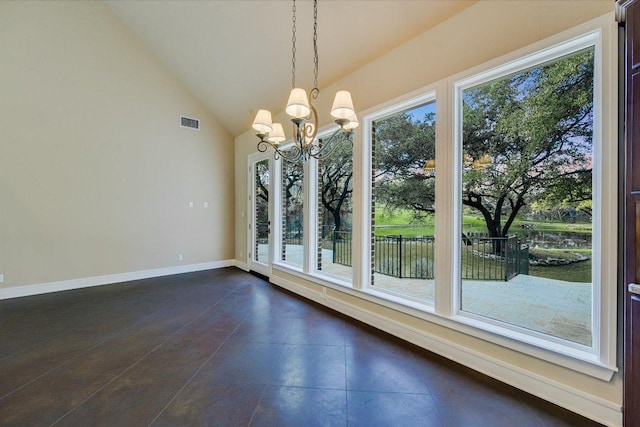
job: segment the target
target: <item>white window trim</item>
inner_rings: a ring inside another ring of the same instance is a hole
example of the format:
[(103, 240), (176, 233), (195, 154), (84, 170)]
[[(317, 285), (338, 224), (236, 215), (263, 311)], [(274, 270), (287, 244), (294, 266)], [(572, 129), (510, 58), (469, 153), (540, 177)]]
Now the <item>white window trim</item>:
[[(320, 219), (318, 215), (318, 203), (320, 187), (319, 182), (319, 161), (312, 157), (308, 162), (308, 169), (309, 173), (304, 176), (309, 182), (306, 184), (309, 191), (309, 195), (305, 200), (305, 214), (309, 219), (309, 231), (313, 230), (309, 237), (310, 259), (309, 264), (309, 268), (304, 270), (310, 275), (337, 285), (344, 286), (352, 286), (355, 275), (355, 264), (353, 259), (353, 255), (354, 246), (352, 233), (352, 277), (348, 278), (317, 269), (318, 228)], [(338, 129), (334, 123), (323, 127), (318, 131), (316, 139), (320, 139), (329, 137)], [(352, 207), (354, 204), (353, 195), (355, 192), (355, 184), (353, 180), (355, 177), (355, 160), (352, 182)], [(352, 211), (352, 223), (354, 220), (354, 214)], [(355, 143), (353, 149), (355, 152)]]
[[(616, 86), (617, 68), (615, 57), (617, 51), (614, 25), (602, 18), (594, 20), (420, 90), (370, 109), (363, 114), (363, 169), (361, 173), (363, 184), (362, 253), (369, 254), (371, 249), (369, 237), (371, 203), (371, 126), (373, 121), (415, 105), (412, 100), (427, 92), (437, 91), (436, 139), (437, 165), (448, 165), (448, 171), (457, 170), (460, 156), (458, 145), (459, 134), (454, 127), (456, 120), (456, 100), (451, 100), (462, 82), (469, 86), (477, 85), (488, 70), (498, 70), (508, 74), (530, 57), (534, 57), (538, 63), (590, 45), (595, 45), (594, 68), (594, 180), (598, 185), (594, 194), (594, 225), (599, 231), (594, 237), (594, 248), (598, 244), (597, 266), (594, 270), (592, 320), (593, 344), (591, 348), (520, 328), (459, 312), (459, 268), (457, 261), (450, 263), (436, 262), (436, 286), (433, 316), (427, 316), (428, 320), (474, 336), (607, 381), (618, 371), (616, 364), (616, 328), (617, 204), (617, 171)], [(438, 201), (439, 210), (436, 216), (436, 239), (441, 250), (436, 252), (436, 257), (447, 253), (443, 246), (452, 245), (448, 253), (459, 253), (459, 243), (450, 238), (460, 232), (460, 225), (447, 218), (457, 218), (460, 192), (458, 173), (440, 174), (436, 186), (436, 200), (451, 199), (451, 205)], [(370, 256), (366, 256), (362, 261), (363, 283), (362, 290), (372, 295), (367, 275), (371, 270)], [(376, 296), (395, 304), (398, 300), (376, 291)], [(613, 149), (603, 150), (603, 140), (613, 141)], [(452, 279), (451, 285), (442, 286), (444, 276)], [(413, 304), (400, 301), (413, 309)], [(500, 74), (492, 74), (492, 80)], [(599, 320), (600, 328), (594, 327)]]
[[(363, 169), (364, 197), (363, 201), (364, 208), (362, 217), (362, 238), (361, 242), (362, 252), (365, 256), (361, 261), (363, 265), (363, 272), (369, 272), (362, 279), (362, 290), (395, 302), (402, 301), (400, 297), (390, 293), (382, 291), (371, 284), (370, 275), (373, 267), (371, 261), (371, 212), (372, 206), (371, 197), (373, 193), (372, 184), (372, 126), (374, 121), (435, 101), (438, 109), (438, 101), (436, 101), (436, 88), (431, 88), (417, 91), (392, 101), (370, 112), (365, 113), (364, 120), (362, 144), (363, 156)], [(426, 301), (419, 303), (407, 298), (404, 304), (432, 307), (434, 302)], [(435, 240), (444, 241), (444, 237), (439, 234), (438, 220), (436, 215)], [(437, 269), (439, 264), (438, 251), (436, 251), (435, 265)], [(435, 280), (437, 284), (439, 270), (435, 270)], [(436, 112), (436, 132), (438, 132), (438, 116)], [(437, 137), (436, 139), (436, 159), (438, 156)], [(436, 161), (436, 175), (438, 166)], [(438, 194), (436, 188), (436, 201)]]
[[(268, 238), (268, 259), (264, 262), (254, 260), (255, 256), (255, 238), (256, 214), (253, 208), (255, 193), (254, 185), (255, 175), (254, 165), (258, 162), (268, 159), (270, 176), (269, 183), (270, 188), (274, 188), (274, 159), (269, 153), (257, 152), (249, 155), (247, 159), (248, 161), (248, 172), (247, 191), (248, 197), (247, 201), (246, 218), (247, 241), (246, 243), (247, 263), (250, 269), (258, 265), (257, 272), (269, 276), (273, 257), (274, 236), (278, 235), (273, 233), (273, 227), (269, 226), (271, 231)], [(269, 216), (269, 220), (273, 225), (273, 214), (275, 206), (275, 202), (274, 197), (270, 197), (268, 202)]]
[[(615, 270), (604, 271), (602, 267), (606, 262), (616, 265), (616, 251), (617, 227), (615, 202), (607, 208), (607, 221), (604, 220), (602, 195), (606, 191), (616, 194), (616, 186), (612, 186), (611, 178), (606, 183), (602, 171), (605, 167), (611, 172), (607, 177), (617, 179), (616, 164), (603, 158), (603, 117), (602, 113), (603, 89), (603, 69), (602, 29), (598, 28), (577, 36), (564, 38), (560, 43), (552, 43), (541, 49), (537, 47), (530, 53), (495, 67), (490, 67), (479, 72), (475, 70), (470, 76), (457, 81), (452, 84), (454, 100), (452, 107), (454, 120), (453, 167), (455, 171), (453, 192), (454, 212), (453, 235), (459, 235), (461, 231), (460, 216), (461, 208), (461, 173), (460, 169), (462, 146), (461, 129), (462, 125), (461, 96), (463, 90), (480, 84), (588, 47), (594, 47), (594, 123), (593, 152), (594, 156), (593, 175), (594, 184), (593, 243), (592, 314), (592, 346), (584, 346), (529, 332), (517, 327), (488, 320), (460, 310), (460, 299), (456, 297), (452, 301), (453, 319), (489, 331), (499, 333), (507, 337), (590, 362), (615, 371), (615, 345), (610, 347), (601, 344), (608, 342), (611, 335), (615, 336), (616, 318), (602, 315), (602, 307), (609, 307), (616, 304), (615, 298), (610, 301), (608, 289), (616, 282)], [(459, 256), (455, 256), (453, 264), (453, 295), (460, 295), (461, 287)], [(460, 254), (460, 242), (454, 239), (454, 254)], [(605, 251), (605, 245), (611, 250)], [(605, 261), (604, 254), (608, 255)]]
[[(309, 218), (307, 195), (308, 185), (308, 166), (306, 161), (303, 166), (303, 253), (302, 264), (298, 265), (286, 260), (281, 260), (281, 255), (284, 233), (282, 226), (282, 201), (283, 193), (282, 189), (283, 177), (283, 168), (287, 161), (279, 157), (275, 162), (274, 168), (275, 170), (274, 177), (276, 193), (273, 198), (277, 197), (274, 209), (273, 222), (278, 226), (272, 229), (275, 233), (274, 245), (275, 245), (272, 264), (275, 266), (280, 266), (300, 272), (308, 272), (309, 259), (310, 253), (308, 241), (309, 235), (307, 227)], [(292, 146), (294, 142), (290, 142), (282, 147)]]

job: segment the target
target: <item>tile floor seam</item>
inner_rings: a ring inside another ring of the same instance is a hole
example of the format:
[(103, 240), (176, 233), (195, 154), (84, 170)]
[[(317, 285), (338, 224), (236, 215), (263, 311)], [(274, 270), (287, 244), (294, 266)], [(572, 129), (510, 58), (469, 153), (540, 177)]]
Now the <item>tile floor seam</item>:
[(554, 427), (552, 426), (551, 426), (541, 418), (537, 411), (527, 402), (523, 403), (525, 404), (526, 408), (530, 411), (532, 415), (538, 422), (540, 427)]
[(345, 401), (345, 423), (346, 427), (350, 426), (349, 425), (349, 393), (347, 389), (348, 387), (347, 357), (346, 334), (343, 338), (345, 342), (344, 351), (344, 379)]
[(369, 393), (392, 394), (405, 395), (428, 396), (434, 396), (455, 394), (457, 393), (442, 393), (424, 392), (406, 391), (408, 392), (402, 391), (386, 391), (366, 389), (348, 389), (348, 388), (344, 390), (348, 392)]
[(249, 421), (247, 425), (249, 426), (253, 425), (253, 422), (261, 402), (264, 396), (264, 394), (269, 386), (267, 385), (263, 385), (263, 387), (255, 407), (253, 411)]
[(257, 383), (249, 383), (247, 384), (260, 385), (264, 385), (269, 387), (288, 388), (296, 389), (315, 390), (343, 391), (345, 392), (350, 391), (343, 388), (325, 387), (304, 386), (302, 385), (290, 385), (279, 383), (263, 383), (265, 384)]
[(224, 297), (223, 297), (204, 310), (197, 316), (170, 335), (158, 345), (137, 360), (109, 381), (103, 385), (77, 405), (52, 423), (51, 422), (50, 427), (53, 426), (59, 422), (74, 411), (103, 390), (109, 385), (115, 381), (127, 372), (139, 364), (143, 360), (162, 346), (169, 340), (178, 334), (188, 326), (199, 318), (210, 309), (217, 305)]
[[(0, 362), (6, 359), (28, 350), (36, 346), (40, 345), (45, 344), (54, 340), (62, 335), (75, 331), (92, 322), (98, 321), (102, 319), (106, 318), (114, 314), (114, 312), (110, 312), (87, 321), (80, 325), (71, 329), (61, 332), (57, 334), (53, 337), (49, 339), (33, 344), (15, 352), (5, 356), (0, 357)], [(159, 312), (172, 305), (178, 304), (175, 300), (171, 302), (166, 304), (150, 314), (148, 315), (150, 316)], [(194, 293), (198, 290), (195, 289), (191, 291), (190, 290), (189, 295)], [(145, 319), (147, 317), (143, 317), (141, 321)], [(0, 400), (5, 397), (3, 395)], [(140, 298), (143, 299), (144, 295)], [(132, 325), (133, 327), (137, 322)], [(117, 312), (117, 306), (116, 309)]]
[(212, 359), (225, 344), (229, 339), (238, 329), (242, 323), (248, 315), (246, 315), (231, 332), (223, 341), (211, 354), (192, 375), (182, 387), (174, 395), (167, 403), (158, 413), (151, 421), (147, 426), (151, 426), (170, 405), (188, 385), (202, 370), (207, 363)]
[(49, 339), (35, 343), (15, 352), (5, 356), (0, 357), (0, 363), (6, 359), (10, 358), (37, 346), (45, 344), (55, 340), (61, 336), (68, 333), (73, 332), (93, 322), (99, 321), (114, 313), (108, 313), (87, 321), (73, 328), (59, 333)]
[(108, 342), (109, 341), (122, 335), (139, 324), (147, 320), (173, 304), (171, 303), (144, 317), (128, 327), (107, 337), (106, 338), (73, 357), (62, 362), (41, 374), (2, 396), (0, 396), (0, 401), (8, 397), (28, 385), (38, 380), (56, 370), (70, 363), (94, 349)]

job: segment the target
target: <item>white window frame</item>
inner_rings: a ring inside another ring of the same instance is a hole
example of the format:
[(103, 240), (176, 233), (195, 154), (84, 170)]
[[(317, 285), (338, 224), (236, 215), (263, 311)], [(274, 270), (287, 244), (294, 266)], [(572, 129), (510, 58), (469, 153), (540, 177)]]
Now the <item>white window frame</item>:
[(309, 246), (307, 241), (309, 234), (307, 229), (308, 215), (307, 177), (308, 173), (308, 166), (305, 161), (303, 168), (303, 258), (302, 265), (298, 265), (291, 262), (281, 259), (281, 253), (284, 235), (284, 231), (282, 225), (282, 203), (283, 193), (282, 189), (283, 177), (283, 168), (287, 161), (279, 157), (274, 161), (274, 196), (275, 200), (273, 212), (273, 220), (274, 226), (272, 230), (274, 233), (274, 246), (272, 268), (276, 267), (280, 270), (299, 273), (308, 272)]
[[(595, 30), (534, 52), (514, 60), (478, 73), (453, 83), (454, 153), (454, 212), (453, 235), (460, 235), (462, 205), (461, 201), (462, 123), (462, 94), (464, 90), (561, 57), (590, 47), (594, 47), (594, 97), (593, 132), (593, 197), (592, 308), (592, 346), (587, 346), (571, 342), (521, 328), (462, 311), (460, 305), (461, 286), (460, 267), (461, 244), (459, 239), (454, 239), (453, 262), (453, 304), (451, 308), (454, 314), (453, 319), (465, 324), (503, 335), (507, 337), (608, 367), (615, 367), (609, 353), (612, 349), (601, 345), (607, 338), (608, 333), (615, 330), (615, 319), (610, 319), (601, 314), (601, 308), (614, 301), (608, 301), (608, 292), (601, 292), (601, 288), (607, 288), (609, 283), (615, 283), (616, 276), (611, 277), (612, 270), (603, 271), (602, 266), (604, 260), (603, 241), (608, 235), (610, 248), (616, 248), (617, 227), (616, 220), (604, 222), (602, 195), (607, 183), (603, 182), (602, 87), (602, 59), (601, 30)], [(616, 169), (614, 164), (608, 168)], [(615, 249), (613, 259), (615, 266)]]
[[(353, 259), (354, 246), (356, 248), (352, 233), (352, 275), (351, 279), (326, 272), (327, 271), (317, 269), (318, 245), (318, 237), (317, 232), (320, 219), (318, 213), (319, 208), (318, 201), (320, 189), (319, 180), (319, 161), (313, 157), (308, 161), (309, 181), (308, 186), (309, 196), (306, 200), (309, 206), (306, 213), (309, 220), (309, 230), (313, 230), (312, 236), (309, 236), (310, 253), (309, 268), (305, 271), (317, 278), (339, 286), (352, 287), (353, 279), (356, 275), (355, 270), (355, 263)], [(334, 125), (322, 127), (317, 134), (317, 140), (329, 137), (334, 133), (337, 127)], [(354, 163), (353, 177), (351, 183), (353, 189), (352, 196), (352, 208), (354, 205), (355, 184), (353, 180), (355, 177), (355, 163), (353, 157), (356, 153), (352, 153), (352, 162)], [(352, 222), (356, 220), (352, 211)], [(353, 149), (355, 152), (355, 143)]]
[[(317, 174), (312, 175), (313, 160), (305, 166), (304, 239), (305, 262), (302, 269), (275, 259), (272, 268), (320, 285), (324, 288), (333, 289), (453, 330), (607, 381), (617, 372), (616, 362), (617, 270), (617, 68), (617, 29), (614, 22), (598, 18), (430, 85), (361, 112), (362, 120), (354, 138), (353, 261), (353, 282), (349, 283), (318, 273), (312, 266), (316, 256), (315, 231), (317, 212)], [(484, 73), (521, 63), (542, 53), (561, 52), (573, 43), (580, 43), (590, 37), (595, 46), (594, 63), (594, 157), (594, 182), (598, 182), (594, 197), (594, 229), (593, 246), (598, 248), (598, 258), (593, 283), (601, 283), (593, 293), (593, 322), (600, 322), (598, 332), (594, 333), (593, 346), (587, 349), (542, 334), (510, 327), (465, 313), (460, 313), (458, 295), (460, 291), (458, 265), (451, 255), (459, 252), (454, 236), (459, 236), (460, 226), (457, 222), (460, 188), (459, 166), (460, 162), (459, 133), (456, 128), (456, 91)], [(434, 303), (424, 304), (372, 289), (370, 285), (371, 263), (371, 126), (373, 121), (431, 100), (436, 100), (436, 198), (438, 206), (435, 232), (437, 241)], [(274, 209), (274, 222), (277, 248), (281, 247), (281, 208), (277, 205)], [(276, 161), (274, 190), (280, 191), (281, 168)], [(282, 197), (278, 193), (277, 204), (281, 204)], [(313, 175), (315, 184), (307, 182)]]
[[(617, 370), (616, 362), (617, 170), (616, 93), (615, 38), (608, 29), (596, 23), (587, 23), (573, 29), (510, 54), (367, 111), (363, 118), (363, 188), (362, 253), (370, 255), (371, 203), (371, 126), (374, 121), (417, 104), (411, 101), (427, 93), (437, 92), (436, 139), (437, 172), (436, 187), (436, 197), (438, 208), (436, 212), (436, 270), (434, 305), (421, 304), (371, 289), (367, 275), (371, 270), (370, 256), (365, 256), (362, 262), (363, 285), (361, 289), (368, 294), (388, 301), (392, 307), (424, 319), (604, 380), (609, 380)], [(584, 346), (461, 311), (459, 306), (460, 282), (459, 254), (460, 241), (452, 237), (460, 235), (459, 213), (461, 208), (461, 139), (459, 127), (460, 111), (459, 102), (461, 90), (515, 71), (559, 57), (590, 46), (594, 46), (594, 173), (594, 214), (593, 227), (594, 265), (592, 287), (592, 347)], [(615, 142), (605, 148), (602, 140)]]
[[(372, 228), (371, 214), (372, 208), (372, 170), (373, 164), (372, 151), (372, 127), (374, 122), (428, 103), (436, 102), (436, 177), (438, 166), (439, 155), (438, 144), (438, 104), (436, 91), (434, 88), (424, 89), (395, 100), (366, 114), (364, 118), (363, 137), (362, 147), (365, 153), (363, 165), (365, 174), (364, 185), (366, 190), (364, 199), (365, 213), (362, 217), (363, 240), (361, 242), (362, 251), (365, 255), (361, 261), (364, 267), (362, 272), (369, 272), (362, 279), (362, 290), (368, 293), (396, 303), (406, 305), (413, 308), (430, 312), (433, 312), (433, 302), (428, 300), (420, 301), (382, 290), (371, 284), (370, 275), (373, 268), (370, 255), (372, 251), (371, 240)], [(437, 266), (441, 263), (437, 249), (434, 262), (436, 266), (435, 277), (434, 281), (437, 283), (439, 270)], [(436, 214), (435, 239), (438, 240), (442, 237), (439, 233), (438, 221)], [(436, 200), (438, 200), (438, 182), (436, 178)]]
[[(336, 286), (340, 288), (352, 288), (354, 279), (356, 275), (356, 260), (352, 258), (353, 277), (351, 281), (346, 278), (330, 274), (317, 270), (317, 244), (318, 208), (317, 203), (319, 187), (318, 182), (318, 161), (313, 157), (303, 163), (303, 189), (304, 193), (303, 200), (303, 264), (299, 266), (283, 260), (276, 256), (273, 265), (276, 269), (304, 279), (310, 279), (319, 284), (331, 287)], [(279, 251), (282, 246), (283, 231), (282, 226), (282, 173), (285, 160), (277, 159), (275, 167), (276, 171), (275, 176), (278, 183), (278, 192), (277, 205), (274, 209), (274, 221), (278, 226), (275, 243)], [(337, 127), (333, 124), (320, 128), (317, 134), (317, 138), (329, 137)], [(354, 160), (354, 179), (356, 178), (355, 159)], [(355, 180), (353, 184), (355, 193)], [(354, 157), (355, 155), (355, 143), (354, 145)], [(351, 239), (355, 239), (355, 234)]]

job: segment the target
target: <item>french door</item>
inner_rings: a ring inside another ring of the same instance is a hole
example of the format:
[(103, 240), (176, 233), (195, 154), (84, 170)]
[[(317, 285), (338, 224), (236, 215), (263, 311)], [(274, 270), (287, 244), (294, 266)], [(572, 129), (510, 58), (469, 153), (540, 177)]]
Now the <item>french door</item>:
[(273, 159), (265, 153), (257, 153), (249, 156), (249, 175), (248, 180), (249, 186), (248, 217), (248, 246), (247, 250), (249, 269), (266, 277), (270, 277), (271, 261), (271, 210), (273, 194), (272, 188), (273, 174)]

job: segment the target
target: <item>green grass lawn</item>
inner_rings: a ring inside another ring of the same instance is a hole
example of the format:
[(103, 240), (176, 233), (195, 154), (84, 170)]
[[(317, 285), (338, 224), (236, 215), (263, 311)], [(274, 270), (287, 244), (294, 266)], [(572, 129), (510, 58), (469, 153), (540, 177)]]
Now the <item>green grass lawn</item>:
[(380, 236), (399, 235), (408, 237), (423, 236), (434, 236), (434, 219), (432, 215), (422, 221), (416, 221), (409, 210), (396, 210), (389, 212), (383, 209), (377, 209), (375, 218), (376, 226), (375, 234)]
[(528, 275), (570, 282), (592, 282), (591, 274), (592, 262), (590, 258), (589, 260), (574, 263), (564, 266), (545, 267), (539, 266), (530, 266)]
[[(423, 220), (416, 221), (409, 210), (400, 210), (388, 211), (379, 207), (376, 211), (375, 223), (376, 221), (376, 235), (401, 235), (410, 237), (415, 236), (432, 236), (434, 232), (434, 219), (432, 215)], [(570, 223), (543, 221), (535, 221), (515, 220), (510, 229), (515, 232), (522, 229), (524, 225), (529, 229), (537, 231), (561, 232), (584, 233), (591, 233), (592, 229), (591, 224), (583, 223)], [(478, 216), (472, 215), (467, 215), (463, 217), (463, 229), (471, 231), (486, 231), (486, 225), (484, 219)]]

